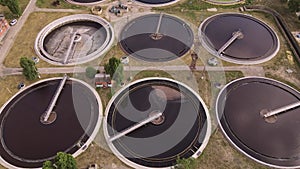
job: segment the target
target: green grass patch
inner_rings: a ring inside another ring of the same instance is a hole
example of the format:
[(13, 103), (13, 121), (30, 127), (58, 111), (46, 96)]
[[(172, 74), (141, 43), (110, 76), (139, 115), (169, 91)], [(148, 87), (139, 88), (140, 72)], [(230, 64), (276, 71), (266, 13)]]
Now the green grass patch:
[(197, 164), (196, 169), (269, 169), (269, 167), (264, 166), (255, 162), (249, 158), (242, 154), (232, 147), (229, 143), (224, 137), (219, 129), (216, 129), (216, 131), (212, 133), (212, 135), (207, 146), (204, 150), (202, 154), (196, 161)]
[(142, 71), (137, 74), (134, 76), (134, 80), (136, 80), (149, 77), (161, 77), (172, 78), (172, 75), (167, 72), (160, 70), (149, 70), (145, 71)]
[(209, 8), (218, 8), (227, 9), (238, 8), (244, 5), (245, 4), (227, 5), (217, 5), (208, 3), (201, 0), (186, 0), (186, 1), (175, 6), (166, 7), (160, 8), (154, 8), (154, 10), (163, 11), (174, 11), (178, 10), (181, 11), (182, 9), (185, 10), (193, 10), (197, 11), (201, 10), (205, 10)]
[(54, 6), (53, 3), (55, 0), (37, 0), (36, 5), (36, 6), (40, 8), (44, 8), (61, 9), (89, 9), (89, 8), (85, 6), (81, 6), (72, 4), (69, 3), (64, 0), (60, 0), (60, 5)]
[(225, 74), (226, 78), (226, 82), (228, 83), (236, 79), (244, 77), (243, 73), (240, 71), (226, 71)]
[(290, 11), (287, 5), (287, 1), (285, 2), (282, 0), (256, 0), (255, 3), (255, 4), (262, 5), (269, 7), (275, 10), (282, 15), (282, 16), (286, 22), (288, 26), (292, 31), (295, 30), (299, 30), (300, 28), (300, 21), (297, 17), (295, 13)]
[(283, 78), (276, 75), (272, 75), (271, 73), (266, 73), (266, 77), (277, 80), (286, 84), (292, 87), (300, 92), (300, 88), (298, 83), (297, 85)]
[(236, 1), (230, 0), (215, 0), (213, 1), (220, 2), (234, 2)]

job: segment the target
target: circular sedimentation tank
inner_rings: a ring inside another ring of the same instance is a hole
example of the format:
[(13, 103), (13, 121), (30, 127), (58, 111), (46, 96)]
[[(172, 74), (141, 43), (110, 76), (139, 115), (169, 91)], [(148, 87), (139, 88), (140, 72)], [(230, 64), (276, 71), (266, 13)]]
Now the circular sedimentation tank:
[(106, 0), (66, 0), (67, 2), (78, 5), (82, 5), (87, 6), (96, 5)]
[(148, 6), (157, 7), (171, 5), (176, 3), (180, 1), (181, 0), (135, 0), (135, 2), (144, 6)]
[[(266, 78), (254, 77), (248, 77), (246, 78), (238, 79), (226, 85), (219, 94), (216, 105), (217, 118), (220, 126), (227, 139), (241, 152), (258, 162), (272, 167), (281, 168), (300, 168), (300, 149), (299, 144), (300, 132), (299, 134), (300, 120), (300, 93), (291, 87), (281, 82)], [(266, 116), (268, 113), (277, 111), (280, 110), (276, 115)], [(298, 107), (296, 106), (290, 106), (295, 103), (299, 103)], [(284, 110), (281, 108), (287, 108)]]
[(42, 167), (44, 161), (49, 160), (53, 160), (58, 152), (65, 152), (71, 154), (75, 157), (84, 151), (93, 140), (99, 130), (102, 118), (102, 106), (101, 101), (97, 93), (89, 85), (82, 81), (71, 78), (67, 79), (60, 94), (52, 112), (51, 112), (48, 123), (43, 123), (42, 118), (62, 79), (63, 78), (53, 78), (40, 81), (22, 90), (14, 96), (1, 108), (0, 121), (1, 132), (0, 157), (0, 161), (2, 165), (8, 168), (38, 168)]
[[(103, 124), (104, 134), (110, 148), (116, 156), (128, 165), (134, 168), (170, 168), (176, 164), (177, 157), (184, 158), (192, 157), (197, 158), (201, 154), (208, 142), (211, 130), (211, 123), (208, 111), (202, 99), (187, 86), (179, 82), (165, 78), (147, 78), (133, 82), (116, 93), (109, 103), (106, 109), (106, 117)], [(155, 119), (148, 119), (153, 117)], [(144, 120), (150, 120), (147, 122)]]
[(64, 17), (54, 21), (41, 30), (36, 39), (35, 44), (35, 50), (38, 56), (47, 62), (52, 64), (59, 65), (74, 65), (84, 63), (95, 59), (103, 54), (108, 51), (112, 44), (114, 40), (114, 34), (112, 26), (105, 20), (100, 17), (92, 15), (86, 14), (78, 14)]
[(247, 15), (236, 13), (223, 13), (221, 14), (213, 15), (202, 22), (199, 29), (199, 35), (203, 46), (212, 54), (226, 61), (235, 63), (240, 64), (257, 64), (265, 62), (271, 59), (278, 53), (280, 44), (278, 37), (272, 28), (262, 21), (249, 15)]
[(125, 26), (122, 30), (119, 43), (121, 47), (127, 54), (144, 61), (153, 62), (163, 62), (173, 60), (178, 58), (184, 55), (189, 51), (193, 44), (194, 40), (194, 36), (192, 31), (190, 27), (187, 23), (176, 17), (170, 15), (164, 14), (149, 14), (134, 19), (130, 21)]
[(206, 2), (216, 5), (234, 5), (238, 4), (243, 3), (246, 1), (244, 0), (203, 0)]

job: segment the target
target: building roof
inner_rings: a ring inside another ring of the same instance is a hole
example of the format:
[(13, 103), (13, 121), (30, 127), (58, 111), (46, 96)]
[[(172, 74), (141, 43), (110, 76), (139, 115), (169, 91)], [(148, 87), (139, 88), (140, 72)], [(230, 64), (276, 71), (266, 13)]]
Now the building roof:
[(99, 73), (100, 74), (96, 74), (95, 76), (95, 80), (96, 84), (98, 82), (110, 82), (111, 80), (111, 79), (109, 74), (105, 74)]

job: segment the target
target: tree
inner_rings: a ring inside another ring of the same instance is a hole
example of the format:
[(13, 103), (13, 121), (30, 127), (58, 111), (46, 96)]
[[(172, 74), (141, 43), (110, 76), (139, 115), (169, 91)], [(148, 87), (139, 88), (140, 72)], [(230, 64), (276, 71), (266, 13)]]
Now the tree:
[(76, 162), (73, 156), (69, 154), (63, 152), (59, 152), (54, 159), (54, 160), (53, 164), (51, 161), (45, 161), (43, 165), (43, 169), (77, 169)]
[(108, 64), (106, 64), (105, 63), (104, 68), (106, 72), (106, 73), (111, 74), (109, 75), (113, 78), (112, 79), (116, 81), (116, 83), (120, 84), (124, 76), (123, 75), (123, 65), (121, 63), (120, 59), (118, 59), (114, 57), (112, 57), (111, 59), (110, 57)]
[(60, 5), (60, 0), (56, 0), (51, 3), (53, 4), (51, 5), (56, 6)]
[(246, 0), (246, 4), (249, 5), (253, 3), (253, 0)]
[(114, 80), (115, 80), (117, 84), (121, 84), (122, 81), (124, 77), (123, 71), (124, 69), (123, 70), (123, 65), (119, 65), (117, 69), (114, 74), (113, 79)]
[(17, 15), (18, 16), (22, 15), (21, 14), (21, 10), (19, 5), (19, 1), (17, 0), (0, 0), (0, 4), (4, 6), (7, 6), (13, 14)]
[(55, 161), (54, 164), (56, 167), (56, 168), (61, 169), (77, 169), (76, 162), (73, 156), (72, 155), (61, 152), (58, 152), (54, 160)]
[(114, 57), (113, 57), (109, 59), (109, 63), (104, 65), (104, 70), (105, 68), (106, 73), (110, 74), (110, 75), (112, 78), (115, 72), (119, 66), (121, 62), (120, 61), (120, 60)]
[(97, 72), (97, 70), (93, 67), (90, 66), (86, 68), (86, 76), (92, 79), (93, 78), (94, 78)]
[(288, 6), (291, 12), (298, 12), (300, 9), (300, 0), (289, 0), (288, 2)]
[(186, 158), (180, 158), (178, 157), (176, 161), (176, 165), (173, 167), (176, 169), (195, 169), (196, 165), (195, 159), (194, 158), (190, 158), (184, 159)]
[(38, 72), (36, 67), (34, 61), (32, 61), (32, 60), (25, 57), (21, 57), (20, 61), (20, 65), (23, 69), (23, 74), (26, 78), (28, 80), (34, 80), (38, 78)]
[(55, 169), (52, 162), (50, 161), (45, 161), (43, 164), (43, 165), (42, 169)]

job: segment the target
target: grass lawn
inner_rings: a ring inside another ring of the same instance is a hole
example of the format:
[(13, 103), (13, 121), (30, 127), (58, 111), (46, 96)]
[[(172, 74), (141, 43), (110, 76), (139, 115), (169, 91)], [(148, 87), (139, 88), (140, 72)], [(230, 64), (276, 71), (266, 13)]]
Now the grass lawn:
[(231, 146), (227, 140), (225, 139), (223, 135), (219, 129), (218, 129), (212, 133), (211, 137), (207, 146), (204, 150), (202, 155), (196, 160), (197, 165), (196, 169), (267, 169), (270, 167), (263, 166), (251, 160), (244, 155), (239, 152)]
[(143, 71), (139, 72), (134, 76), (133, 81), (144, 78), (153, 77), (164, 77), (173, 79), (171, 74), (168, 74), (170, 73), (163, 71), (159, 70), (157, 71)]
[(244, 77), (243, 73), (239, 71), (227, 71), (226, 73), (225, 71), (226, 81), (228, 83), (236, 79)]
[[(4, 61), (4, 65), (8, 67), (20, 67), (19, 64), (19, 59), (24, 56), (25, 57), (29, 57), (36, 56), (36, 54), (34, 50), (34, 43), (38, 33), (43, 28), (48, 24), (53, 21), (61, 17), (73, 14), (74, 13), (50, 13), (37, 12), (30, 14), (30, 15), (24, 25), (20, 32), (18, 34), (12, 48), (11, 49), (8, 54)], [(40, 58), (40, 63), (37, 64), (38, 67), (52, 67), (54, 66), (46, 62), (41, 59)]]
[(285, 20), (287, 24), (291, 31), (300, 30), (300, 20), (298, 20), (295, 13), (289, 11), (287, 4), (281, 0), (256, 0), (256, 3), (260, 5), (264, 5), (269, 7), (275, 10), (280, 13)]
[[(110, 150), (102, 148), (104, 146), (99, 146), (99, 144), (93, 143), (92, 144), (86, 151), (76, 158), (78, 168), (81, 169), (88, 168), (86, 167), (90, 164), (94, 164), (95, 163), (99, 165), (101, 169), (102, 167), (103, 169), (108, 168), (112, 168), (113, 164), (114, 166), (115, 164), (116, 168), (121, 169), (120, 165), (121, 166), (125, 166), (125, 164), (120, 161)], [(99, 134), (98, 138), (99, 137), (104, 137), (103, 134)], [(102, 128), (101, 128), (99, 133), (102, 133)], [(104, 138), (100, 138), (103, 139), (104, 141)]]
[(82, 6), (71, 4), (67, 2), (64, 0), (60, 0), (60, 5), (56, 6), (52, 5), (52, 3), (56, 0), (37, 0), (36, 5), (38, 6), (36, 7), (43, 8), (62, 9), (88, 9), (88, 7), (84, 6)]
[(277, 75), (271, 74), (272, 73), (268, 73), (267, 72), (266, 77), (280, 81), (292, 87), (300, 92), (300, 88), (299, 84), (296, 84), (288, 79), (289, 78), (284, 78)]
[(1, 106), (8, 100), (16, 93), (18, 92), (17, 86), (20, 82), (24, 82), (27, 86), (30, 82), (26, 80), (24, 76), (5, 76), (0, 78), (0, 90), (2, 97), (0, 99), (0, 104)]
[(208, 8), (212, 8), (216, 7), (221, 8), (234, 8), (242, 6), (241, 4), (235, 5), (231, 5), (227, 6), (221, 5), (221, 6), (208, 3), (201, 0), (187, 0), (180, 3), (178, 4), (180, 5), (172, 6), (171, 6), (160, 8), (157, 10), (170, 11), (168, 10), (172, 11), (184, 9), (187, 10), (206, 10)]
[(231, 2), (231, 1), (235, 2), (235, 0), (214, 0), (212, 1), (221, 2)]

